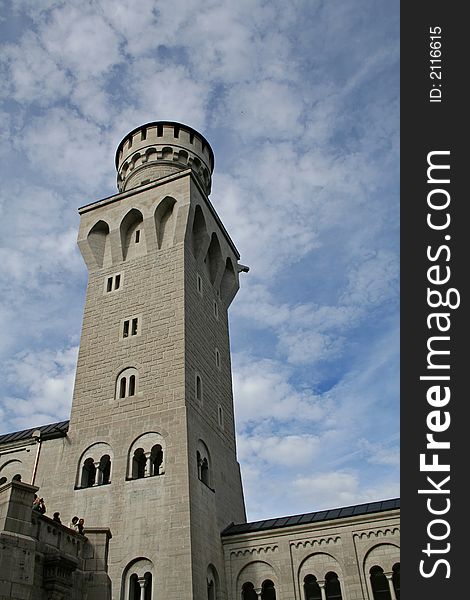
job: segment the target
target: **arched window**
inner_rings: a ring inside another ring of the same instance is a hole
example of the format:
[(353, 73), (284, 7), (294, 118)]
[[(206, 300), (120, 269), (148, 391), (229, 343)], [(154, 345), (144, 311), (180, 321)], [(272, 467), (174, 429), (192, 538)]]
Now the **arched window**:
[(197, 204), (195, 211), (192, 232), (192, 236), (193, 254), (197, 259), (206, 242), (208, 236), (205, 219), (201, 207)]
[(340, 583), (337, 574), (333, 572), (328, 572), (325, 577), (325, 588), (326, 596), (327, 600), (342, 600), (342, 597)]
[(163, 462), (163, 453), (161, 445), (156, 445), (152, 447), (150, 455), (151, 475), (160, 475), (160, 468)]
[(106, 454), (101, 457), (99, 464), (98, 471), (98, 479), (97, 481), (98, 485), (105, 485), (110, 483), (111, 464), (111, 460), (109, 455)]
[(98, 442), (89, 447), (81, 456), (77, 475), (76, 488), (86, 488), (104, 485), (111, 483), (111, 474), (113, 455), (111, 447), (106, 442)]
[(109, 266), (112, 260), (111, 255), (111, 248), (109, 236), (109, 225), (100, 219), (92, 228), (87, 235), (88, 244), (98, 267)]
[(219, 587), (219, 583), (217, 571), (213, 565), (209, 565), (207, 571), (207, 600), (217, 600), (219, 596), (218, 591)]
[(211, 487), (211, 469), (209, 452), (206, 445), (200, 439), (198, 443), (197, 457), (198, 477), (203, 483), (209, 487)]
[(121, 399), (134, 396), (137, 392), (138, 378), (138, 374), (136, 368), (130, 367), (123, 370), (118, 376), (116, 383), (116, 399)]
[(122, 598), (125, 600), (152, 600), (153, 596), (153, 565), (148, 559), (139, 559), (129, 565), (124, 572), (122, 592)]
[(392, 581), (395, 593), (397, 600), (400, 600), (400, 563), (396, 563), (395, 565), (394, 563), (392, 570), (393, 574), (392, 577)]
[(227, 305), (231, 302), (236, 292), (237, 288), (237, 278), (235, 274), (235, 270), (232, 262), (230, 258), (226, 259), (224, 274), (223, 274), (220, 286), (220, 295)]
[(166, 197), (159, 204), (154, 214), (157, 236), (158, 248), (169, 248), (173, 243), (175, 223), (175, 215), (176, 211), (174, 210), (176, 202), (174, 198)]
[(242, 589), (242, 600), (258, 600), (258, 597), (256, 591), (255, 591), (253, 583), (249, 582), (247, 582), (243, 584)]
[(304, 592), (305, 600), (322, 600), (321, 590), (316, 578), (314, 575), (308, 574), (304, 579)]
[(262, 583), (261, 600), (276, 600), (276, 595), (275, 586), (272, 580), (266, 580)]
[(121, 248), (122, 246), (123, 259), (125, 260), (144, 255), (146, 253), (145, 236), (143, 230), (143, 215), (138, 209), (132, 208), (123, 219), (120, 226)]
[(129, 378), (129, 386), (128, 395), (130, 396), (134, 396), (135, 394), (135, 387), (136, 379), (135, 375), (131, 375)]
[(195, 383), (195, 393), (196, 399), (199, 404), (202, 404), (203, 399), (202, 382), (200, 375), (196, 374)]
[(210, 600), (216, 600), (215, 591), (215, 585), (213, 580), (207, 582), (207, 599)]
[(151, 600), (152, 598), (152, 575), (150, 572), (146, 572), (144, 576), (144, 600)]
[(16, 481), (21, 481), (22, 476), (23, 466), (22, 461), (18, 459), (11, 459), (0, 466), (0, 485), (3, 485), (8, 482), (13, 480)]
[(207, 485), (209, 485), (209, 468), (207, 458), (203, 458), (202, 460), (201, 458), (200, 471), (200, 477), (201, 481)]
[(213, 232), (206, 257), (204, 261), (207, 266), (210, 280), (213, 285), (218, 272), (223, 268), (223, 260), (219, 241), (217, 235)]
[(132, 574), (130, 578), (129, 595), (129, 600), (140, 600), (141, 593), (141, 589), (138, 581), (138, 577), (136, 573)]
[(373, 566), (370, 570), (370, 577), (371, 585), (373, 593), (374, 600), (391, 600), (391, 596), (388, 581), (384, 573), (382, 568), (379, 566)]
[(84, 488), (92, 487), (95, 483), (96, 473), (96, 469), (93, 458), (90, 457), (85, 460), (83, 464), (82, 469), (81, 487)]
[(145, 478), (146, 473), (146, 465), (147, 459), (144, 450), (141, 448), (137, 448), (134, 453), (132, 475), (133, 479)]
[(139, 479), (149, 477), (162, 475), (165, 473), (164, 460), (164, 439), (161, 434), (154, 432), (150, 432), (140, 436), (134, 442), (129, 450), (128, 479)]

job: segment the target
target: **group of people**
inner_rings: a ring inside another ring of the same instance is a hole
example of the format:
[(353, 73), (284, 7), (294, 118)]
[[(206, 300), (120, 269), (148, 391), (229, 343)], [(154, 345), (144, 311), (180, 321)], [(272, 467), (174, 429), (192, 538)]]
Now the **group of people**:
[[(84, 519), (77, 516), (74, 516), (68, 525), (69, 528), (83, 535), (84, 529)], [(43, 498), (39, 498), (35, 493), (32, 508), (32, 510), (39, 512), (41, 514), (45, 514), (46, 510), (46, 506)], [(52, 520), (57, 523), (62, 524), (59, 512), (54, 512)]]
[(33, 510), (38, 512), (41, 514), (45, 514), (46, 510), (46, 507), (43, 498), (39, 498), (35, 493), (32, 508)]
[(71, 520), (68, 526), (69, 528), (74, 530), (83, 535), (84, 527), (84, 520), (83, 518), (79, 518), (75, 515)]

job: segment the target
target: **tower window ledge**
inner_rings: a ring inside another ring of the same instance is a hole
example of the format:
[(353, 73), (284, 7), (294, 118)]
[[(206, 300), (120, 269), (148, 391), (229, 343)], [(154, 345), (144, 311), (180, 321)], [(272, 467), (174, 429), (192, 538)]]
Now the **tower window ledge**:
[(208, 484), (203, 481), (204, 480), (199, 479), (199, 480), (205, 487), (206, 488), (212, 492), (215, 493), (215, 489), (210, 487)]
[(76, 485), (74, 486), (74, 490), (82, 490), (100, 488), (105, 487), (111, 484), (113, 482), (109, 481), (105, 483), (96, 483), (91, 486), (80, 486)]
[(157, 478), (157, 479), (162, 477), (166, 474), (163, 472), (158, 474), (152, 475), (147, 475), (143, 477), (131, 477), (127, 476), (125, 480), (126, 481), (134, 481), (132, 482), (139, 481), (153, 479)]

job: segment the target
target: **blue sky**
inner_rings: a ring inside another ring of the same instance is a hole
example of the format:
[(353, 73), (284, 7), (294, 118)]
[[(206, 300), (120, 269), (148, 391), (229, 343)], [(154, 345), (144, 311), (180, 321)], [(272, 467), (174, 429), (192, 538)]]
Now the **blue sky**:
[(114, 155), (118, 142), (134, 127), (153, 120), (178, 120), (200, 131), (211, 143), (216, 160), (211, 199), (241, 253), (241, 262), (251, 267), (231, 308), (231, 336), (238, 447), (250, 520), (398, 496), (399, 404), (398, 188), (399, 172), (398, 3), (383, 0), (281, 1), (183, 0), (173, 3), (150, 0), (66, 0), (0, 0), (0, 137), (1, 188), (0, 195), (0, 359), (3, 366), (0, 389), (0, 433), (69, 418), (69, 413), (86, 283), (86, 269), (76, 246), (78, 207), (116, 192)]

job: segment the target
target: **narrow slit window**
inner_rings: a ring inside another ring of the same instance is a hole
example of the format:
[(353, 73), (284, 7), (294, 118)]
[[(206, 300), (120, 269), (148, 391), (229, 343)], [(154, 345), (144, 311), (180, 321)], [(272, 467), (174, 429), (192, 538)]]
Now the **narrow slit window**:
[(179, 138), (179, 131), (180, 131), (179, 127), (175, 126), (174, 129), (174, 136), (175, 138)]
[(190, 143), (193, 144), (194, 140), (194, 133), (190, 132)]
[(140, 230), (137, 230), (135, 236), (135, 243), (139, 243), (140, 241)]
[(223, 428), (224, 424), (223, 411), (222, 406), (219, 405), (218, 408), (218, 423), (219, 427)]
[(128, 148), (130, 149), (132, 146), (133, 140), (132, 135), (130, 138), (129, 136), (128, 143)]
[(217, 320), (219, 316), (219, 311), (218, 304), (215, 300), (213, 305), (214, 311), (214, 315)]
[(200, 376), (198, 375), (196, 375), (196, 397), (197, 401), (201, 403), (202, 401), (202, 381)]
[(119, 289), (121, 280), (121, 275), (116, 275), (115, 278), (115, 290)]
[(138, 318), (133, 318), (132, 321), (132, 327), (131, 334), (132, 336), (137, 335), (138, 329)]
[(129, 320), (125, 320), (123, 326), (123, 337), (126, 338), (128, 337), (129, 333)]
[(202, 279), (199, 274), (198, 276), (197, 274), (197, 289), (198, 293), (202, 295)]
[(147, 132), (146, 128), (145, 128), (141, 130), (141, 141), (142, 141), (146, 140), (147, 136)]
[(126, 379), (127, 378), (123, 377), (120, 382), (120, 391), (119, 396), (120, 398), (124, 398), (126, 394)]
[(129, 379), (129, 396), (134, 396), (135, 394), (135, 375), (131, 375)]
[(158, 137), (162, 137), (163, 135), (163, 125), (157, 125), (157, 135)]
[(107, 292), (108, 292), (112, 291), (113, 279), (114, 278), (110, 277), (107, 280)]
[(215, 359), (216, 367), (220, 369), (220, 354), (217, 348), (215, 350)]

